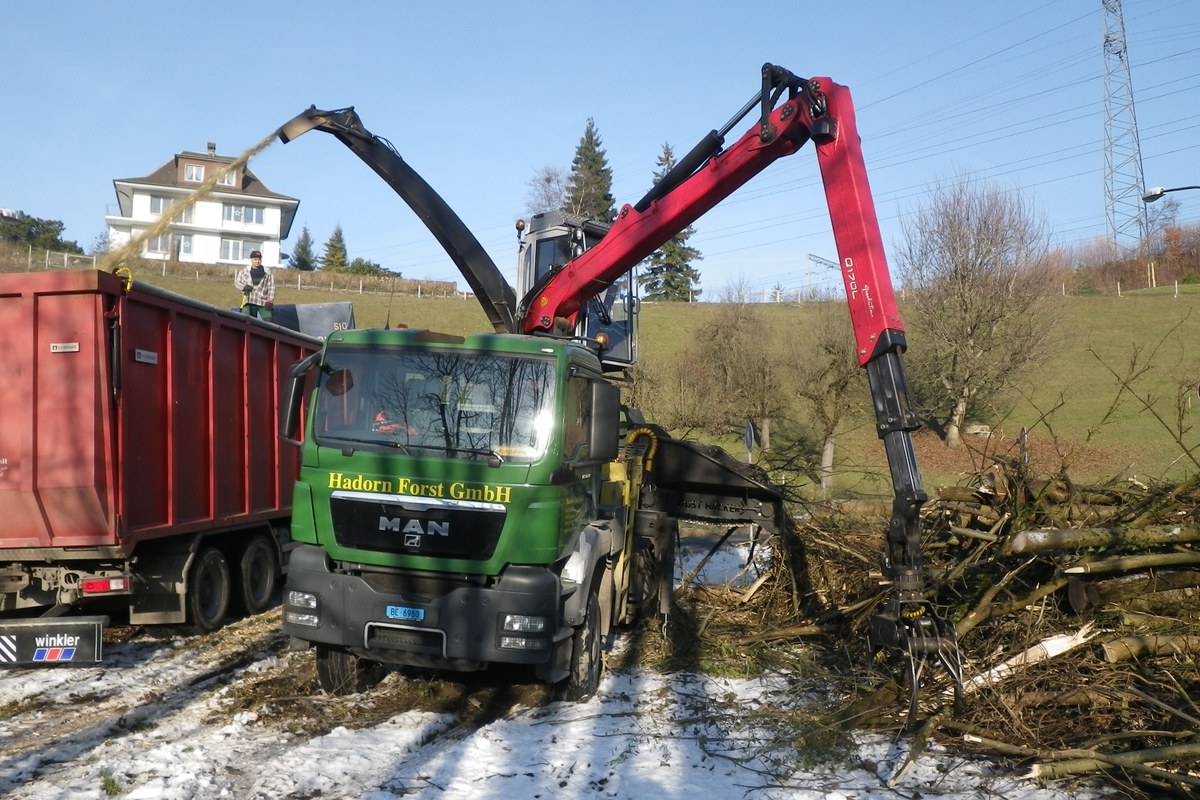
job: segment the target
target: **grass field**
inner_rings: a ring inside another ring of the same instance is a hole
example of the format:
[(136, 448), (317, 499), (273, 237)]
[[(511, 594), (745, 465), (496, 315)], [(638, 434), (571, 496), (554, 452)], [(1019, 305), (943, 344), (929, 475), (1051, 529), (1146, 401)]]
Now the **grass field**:
[[(1054, 472), (1065, 466), (1074, 480), (1096, 484), (1110, 479), (1173, 480), (1198, 470), (1176, 438), (1191, 448), (1199, 443), (1192, 416), (1200, 374), (1200, 356), (1193, 344), (1200, 335), (1200, 286), (1126, 292), (1123, 296), (1062, 297), (1062, 346), (1049, 364), (1022, 382), (993, 419), (979, 420), (994, 426), (991, 439), (968, 437), (967, 448), (950, 453), (925, 431), (917, 436), (918, 458), (927, 486), (958, 482), (964, 475), (986, 464), (991, 453), (1016, 452), (1018, 433), (1025, 427), (1037, 471)], [(353, 301), (357, 325), (362, 328), (404, 325), (464, 334), (491, 329), (474, 298), (395, 296), (295, 289), (280, 272), (278, 303)], [(642, 354), (663, 362), (697, 341), (720, 347), (720, 331), (716, 330), (717, 304), (645, 304), (642, 309), (640, 346)], [(857, 477), (840, 481), (841, 487), (867, 493), (886, 492), (883, 450), (865, 416), (843, 434), (841, 455)], [(222, 307), (235, 307), (239, 298), (231, 283), (146, 274), (134, 278)], [(774, 305), (762, 307), (769, 336), (786, 336), (807, 311), (805, 306)], [(730, 452), (744, 456), (740, 429), (718, 439)]]

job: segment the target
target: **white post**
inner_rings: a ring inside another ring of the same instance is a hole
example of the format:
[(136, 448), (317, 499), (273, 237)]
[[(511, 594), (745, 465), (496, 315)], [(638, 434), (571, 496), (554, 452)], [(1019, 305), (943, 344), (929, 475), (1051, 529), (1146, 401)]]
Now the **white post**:
[(1117, 283), (1117, 291), (1118, 297), (1121, 297), (1121, 286), (1119, 280)]

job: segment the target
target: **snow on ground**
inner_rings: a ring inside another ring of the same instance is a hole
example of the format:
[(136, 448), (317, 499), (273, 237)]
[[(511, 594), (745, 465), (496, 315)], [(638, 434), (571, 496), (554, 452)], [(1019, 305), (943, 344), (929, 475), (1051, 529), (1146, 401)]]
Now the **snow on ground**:
[[(858, 737), (851, 751), (807, 766), (777, 727), (753, 721), (822, 703), (822, 686), (798, 692), (795, 674), (736, 681), (689, 674), (663, 675), (644, 670), (606, 674), (598, 694), (588, 701), (519, 709), (483, 726), (466, 725), (452, 714), (408, 711), (361, 730), (339, 727), (315, 738), (291, 732), (285, 720), (231, 711), (230, 693), (257, 674), (297, 669), (309, 653), (271, 654), (253, 634), (253, 620), (233, 626), (233, 633), (249, 630), (245, 653), (231, 665), (184, 637), (117, 644), (97, 667), (0, 670), (0, 795), (18, 800), (261, 798), (311, 798), (523, 800), (529, 798), (622, 798), (641, 800), (750, 798), (754, 800), (940, 798), (1028, 800), (1105, 797), (1103, 790), (1082, 791), (1019, 779), (1011, 767), (934, 749), (905, 767), (906, 743), (870, 734)], [(746, 562), (746, 545), (725, 548), (705, 566), (711, 579), (725, 567), (739, 573)]]

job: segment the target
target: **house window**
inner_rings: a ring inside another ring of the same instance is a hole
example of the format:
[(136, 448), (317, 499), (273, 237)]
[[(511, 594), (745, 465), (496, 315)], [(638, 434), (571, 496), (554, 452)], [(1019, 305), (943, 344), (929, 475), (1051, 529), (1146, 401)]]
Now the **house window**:
[(222, 186), (234, 186), (236, 178), (236, 170), (231, 170), (221, 175), (217, 182), (217, 185)]
[(168, 232), (150, 238), (147, 242), (146, 247), (146, 253), (164, 254), (169, 253), (171, 236)]
[(228, 239), (224, 238), (221, 240), (220, 259), (228, 261), (242, 261), (247, 259), (250, 252), (254, 250), (263, 250), (262, 242), (252, 241), (247, 241), (236, 239)]
[(223, 219), (227, 222), (237, 222), (245, 224), (254, 224), (259, 225), (263, 224), (264, 216), (264, 208), (255, 206), (226, 204), (223, 207)]
[(184, 179), (188, 182), (202, 182), (204, 179), (204, 166), (197, 164), (185, 164), (184, 169)]
[(192, 255), (192, 242), (193, 238), (191, 234), (182, 234), (176, 236), (176, 240), (178, 249), (178, 254), (183, 255)]
[(170, 210), (175, 204), (171, 198), (160, 196), (151, 196), (150, 201), (150, 208), (151, 214), (158, 216), (169, 214), (175, 217), (175, 221), (190, 224), (193, 220), (193, 211), (191, 205), (179, 212), (171, 212)]

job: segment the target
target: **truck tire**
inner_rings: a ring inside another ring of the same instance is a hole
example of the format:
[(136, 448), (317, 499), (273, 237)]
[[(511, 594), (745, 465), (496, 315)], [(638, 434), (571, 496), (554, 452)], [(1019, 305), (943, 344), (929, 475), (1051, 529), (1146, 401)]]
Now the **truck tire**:
[(324, 692), (331, 695), (349, 695), (369, 690), (380, 683), (387, 674), (382, 664), (356, 656), (340, 647), (322, 644), (317, 644), (315, 658), (319, 685)]
[(198, 554), (192, 566), (187, 591), (186, 602), (191, 623), (199, 632), (209, 632), (220, 628), (228, 614), (231, 596), (231, 582), (229, 565), (224, 555), (214, 547), (204, 547)]
[(581, 624), (575, 627), (572, 642), (572, 651), (570, 663), (570, 673), (560, 690), (561, 699), (571, 701), (582, 701), (591, 697), (597, 690), (602, 669), (602, 660), (600, 626), (600, 606), (597, 592), (594, 586), (588, 596), (585, 617)]
[(276, 549), (272, 541), (265, 534), (256, 534), (247, 542), (239, 560), (239, 590), (242, 607), (247, 615), (256, 615), (270, 608), (274, 602), (281, 575), (281, 569)]

